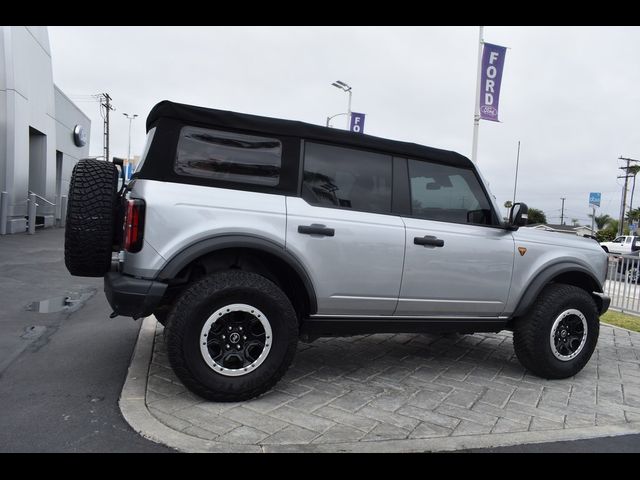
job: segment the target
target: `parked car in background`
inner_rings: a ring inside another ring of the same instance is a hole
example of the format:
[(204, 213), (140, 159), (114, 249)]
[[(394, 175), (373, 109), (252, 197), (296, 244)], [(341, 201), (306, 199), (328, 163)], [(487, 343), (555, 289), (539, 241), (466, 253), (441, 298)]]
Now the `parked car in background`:
[(640, 242), (638, 236), (617, 236), (613, 241), (607, 242), (600, 242), (601, 247), (608, 253), (612, 253), (624, 255), (633, 253), (640, 250)]

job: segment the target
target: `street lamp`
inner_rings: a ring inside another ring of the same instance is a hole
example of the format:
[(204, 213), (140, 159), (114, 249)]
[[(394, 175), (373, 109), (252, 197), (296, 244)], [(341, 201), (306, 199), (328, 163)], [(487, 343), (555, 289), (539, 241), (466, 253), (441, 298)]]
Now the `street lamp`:
[[(338, 80), (332, 83), (331, 85), (344, 91), (349, 94), (348, 102), (347, 119), (347, 130), (350, 128), (351, 114), (352, 87), (344, 82)], [(327, 126), (329, 126), (329, 119), (334, 117), (328, 117), (327, 122)]]
[(129, 133), (128, 146), (128, 150), (127, 161), (130, 162), (131, 139), (131, 135), (132, 121), (139, 115), (135, 114), (131, 115), (124, 113), (123, 114), (129, 121)]

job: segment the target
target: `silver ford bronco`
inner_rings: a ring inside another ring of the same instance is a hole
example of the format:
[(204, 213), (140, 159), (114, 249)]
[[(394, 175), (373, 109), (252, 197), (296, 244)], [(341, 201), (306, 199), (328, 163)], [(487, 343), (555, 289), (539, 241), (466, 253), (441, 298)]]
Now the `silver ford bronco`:
[(299, 338), (308, 341), (324, 336), (401, 332), (495, 332), (512, 329), (516, 356), (528, 370), (546, 379), (564, 378), (577, 374), (591, 358), (599, 336), (599, 316), (606, 311), (611, 300), (603, 294), (608, 256), (597, 243), (580, 237), (526, 229), (526, 204), (515, 204), (506, 223), (478, 170), (468, 158), (454, 152), (297, 122), (216, 110), (163, 101), (154, 107), (147, 118), (147, 145), (132, 179), (119, 187), (119, 172), (115, 163), (87, 158), (76, 165), (70, 187), (64, 258), (71, 275), (104, 277), (105, 293), (115, 315), (137, 318), (153, 315), (163, 324), (170, 363), (185, 386), (202, 397), (217, 401), (242, 401), (270, 390), (291, 365)]

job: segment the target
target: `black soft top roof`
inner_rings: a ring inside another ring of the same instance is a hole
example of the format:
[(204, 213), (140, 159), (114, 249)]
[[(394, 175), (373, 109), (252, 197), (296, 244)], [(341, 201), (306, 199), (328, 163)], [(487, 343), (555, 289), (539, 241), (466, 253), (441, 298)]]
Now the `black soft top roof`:
[(207, 108), (176, 103), (165, 100), (159, 103), (152, 109), (147, 118), (146, 127), (148, 132), (160, 118), (171, 118), (189, 124), (202, 124), (210, 126), (249, 131), (259, 134), (266, 134), (299, 137), (309, 140), (321, 141), (377, 150), (397, 155), (427, 159), (446, 164), (462, 167), (473, 167), (472, 162), (466, 157), (455, 152), (428, 147), (412, 143), (391, 140), (364, 134), (359, 134), (296, 121), (286, 120)]

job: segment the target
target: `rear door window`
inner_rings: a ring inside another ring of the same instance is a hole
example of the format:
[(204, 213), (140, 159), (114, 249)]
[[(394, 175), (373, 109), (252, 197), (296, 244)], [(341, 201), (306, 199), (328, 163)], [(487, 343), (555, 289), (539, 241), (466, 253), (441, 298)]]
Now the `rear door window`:
[(307, 142), (305, 146), (304, 165), (304, 178), (302, 188), (302, 198), (312, 205), (336, 207), (376, 213), (390, 213), (392, 193), (392, 156), (354, 149)]

